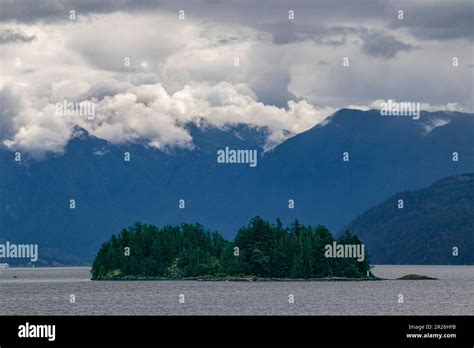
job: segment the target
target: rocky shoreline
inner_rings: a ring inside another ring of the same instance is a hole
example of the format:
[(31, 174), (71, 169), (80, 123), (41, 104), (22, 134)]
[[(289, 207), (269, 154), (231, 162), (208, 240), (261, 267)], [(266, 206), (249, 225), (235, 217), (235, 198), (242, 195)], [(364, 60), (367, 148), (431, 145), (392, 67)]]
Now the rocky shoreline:
[(433, 278), (425, 275), (413, 274), (407, 274), (407, 275), (394, 279), (389, 279), (373, 276), (361, 278), (332, 277), (320, 278), (310, 278), (306, 279), (300, 278), (264, 278), (253, 276), (232, 276), (222, 277), (210, 276), (188, 277), (180, 278), (158, 277), (136, 276), (116, 276), (104, 277), (91, 280), (106, 281), (181, 281), (228, 281), (259, 282), (271, 282), (275, 281), (294, 282), (331, 281), (369, 281), (392, 280), (437, 280), (437, 278)]
[(252, 276), (240, 276), (242, 277), (234, 276), (225, 277), (205, 276), (195, 277), (177, 278), (155, 277), (133, 276), (120, 276), (116, 277), (112, 277), (93, 279), (91, 280), (120, 281), (130, 281), (134, 280), (145, 281), (240, 281), (255, 282), (253, 281), (261, 282), (284, 281), (286, 282), (291, 281), (307, 282), (312, 281), (370, 281), (385, 280), (385, 279), (373, 276), (365, 278), (327, 277), (329, 278), (310, 278), (306, 279), (300, 278), (263, 278)]

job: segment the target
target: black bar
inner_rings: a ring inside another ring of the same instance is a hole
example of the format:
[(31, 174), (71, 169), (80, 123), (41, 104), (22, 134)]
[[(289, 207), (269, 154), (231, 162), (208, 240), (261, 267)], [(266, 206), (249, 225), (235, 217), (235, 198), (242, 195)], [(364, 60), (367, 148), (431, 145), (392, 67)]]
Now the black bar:
[[(59, 345), (124, 345), (135, 346), (149, 344), (157, 345), (182, 344), (196, 345), (201, 344), (254, 344), (263, 345), (268, 344), (305, 345), (376, 345), (445, 346), (451, 347), (458, 346), (472, 347), (474, 340), (474, 321), (472, 316), (291, 316), (261, 316), (257, 317), (237, 316), (115, 316), (0, 316), (0, 347)], [(28, 323), (32, 325), (55, 325), (55, 339), (51, 342), (46, 338), (19, 338), (19, 326)], [(437, 338), (430, 337), (418, 338), (408, 338), (406, 334), (448, 334), (457, 336)]]

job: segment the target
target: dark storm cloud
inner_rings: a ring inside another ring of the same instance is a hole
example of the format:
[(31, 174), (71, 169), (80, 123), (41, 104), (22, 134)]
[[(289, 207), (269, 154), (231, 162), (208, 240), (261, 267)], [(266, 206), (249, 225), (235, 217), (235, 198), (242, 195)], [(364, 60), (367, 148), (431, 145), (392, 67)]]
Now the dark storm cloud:
[[(229, 123), (243, 123), (301, 132), (313, 126), (338, 109), (349, 106), (367, 108), (376, 100), (389, 99), (427, 103), (439, 108), (472, 110), (472, 73), (464, 68), (472, 64), (472, 51), (468, 41), (472, 38), (471, 11), (465, 2), (412, 2), (373, 0), (282, 1), (274, 0), (205, 1), (196, 0), (180, 1), (80, 0), (0, 0), (0, 26), (14, 30), (3, 34), (7, 44), (1, 46), (2, 74), (0, 81), (0, 132), (6, 133), (5, 146), (33, 151), (62, 151), (71, 136), (73, 122), (85, 126), (82, 121), (56, 117), (54, 103), (65, 98), (75, 101), (92, 100), (97, 104), (98, 123), (92, 127), (97, 136), (110, 141), (122, 142), (142, 138), (151, 141), (154, 147), (187, 146), (192, 139), (180, 125), (202, 116), (219, 126)], [(460, 68), (454, 69), (451, 62), (451, 50), (459, 58)], [(271, 143), (283, 141), (286, 137), (276, 131)], [(69, 10), (76, 10), (77, 22), (69, 21)], [(21, 70), (12, 63), (16, 57), (23, 58)], [(398, 9), (404, 9), (404, 20), (397, 20)], [(185, 11), (185, 21), (177, 20), (180, 9)], [(296, 106), (294, 114), (287, 112), (288, 103)], [(342, 65), (343, 57), (350, 57), (350, 66)], [(29, 41), (33, 33), (36, 37), (31, 45), (23, 44)], [(287, 17), (290, 10), (295, 14), (294, 20)], [(182, 105), (186, 108), (185, 114), (177, 111)], [(235, 58), (240, 58), (240, 66), (234, 66)], [(125, 65), (125, 58), (131, 58), (130, 66)]]
[[(55, 22), (59, 20), (69, 20), (69, 10), (75, 10), (78, 17), (98, 13), (109, 13), (117, 11), (129, 12), (145, 12), (156, 10), (178, 13), (181, 9), (185, 11), (187, 18), (226, 23), (233, 23), (271, 32), (275, 44), (283, 44), (311, 39), (320, 44), (339, 46), (346, 43), (345, 32), (336, 33), (328, 24), (338, 22), (342, 27), (348, 22), (357, 27), (366, 27), (369, 21), (381, 21), (386, 29), (406, 28), (414, 37), (423, 40), (439, 40), (462, 39), (472, 40), (474, 27), (473, 22), (474, 4), (471, 0), (449, 1), (423, 1), (425, 2), (367, 0), (363, 1), (333, 0), (298, 0), (294, 1), (284, 0), (240, 0), (236, 1), (202, 0), (173, 1), (131, 0), (3, 0), (0, 4), (0, 21), (13, 21), (29, 23), (38, 21), (45, 22)], [(288, 10), (294, 11), (296, 25), (288, 21)], [(404, 12), (404, 20), (399, 20), (396, 14), (401, 8)], [(407, 47), (398, 45), (402, 50)], [(334, 38), (336, 34), (342, 36)]]
[(8, 21), (13, 20), (19, 22), (29, 23), (36, 22), (55, 22), (59, 20), (69, 20), (69, 10), (75, 10), (77, 16), (86, 15), (97, 13), (108, 13), (118, 11), (141, 11), (160, 6), (158, 1), (152, 1), (108, 0), (2, 0), (0, 3), (0, 21)]
[(358, 28), (335, 26), (328, 27), (315, 24), (315, 25), (308, 24), (292, 21), (280, 21), (272, 24), (263, 25), (260, 29), (272, 34), (274, 44), (280, 45), (311, 40), (317, 44), (332, 46), (340, 46), (346, 44), (348, 35), (354, 34), (359, 32)]
[(283, 108), (287, 108), (287, 101), (297, 99), (295, 95), (288, 90), (288, 86), (290, 82), (290, 77), (288, 73), (289, 72), (276, 74), (273, 70), (267, 70), (269, 71), (262, 72), (257, 79), (252, 79), (250, 82), (252, 89), (258, 97), (258, 100), (268, 105), (274, 105)]
[(280, 45), (306, 41), (312, 41), (318, 45), (335, 46), (345, 46), (351, 37), (359, 39), (363, 53), (369, 56), (378, 57), (388, 59), (395, 57), (398, 52), (403, 51), (409, 51), (415, 48), (413, 45), (402, 42), (392, 35), (386, 32), (378, 30), (370, 30), (363, 27), (347, 27), (337, 26), (327, 27), (316, 25), (315, 26), (286, 21), (264, 26), (263, 29), (273, 34), (273, 44)]
[(362, 47), (362, 51), (366, 54), (370, 56), (388, 59), (395, 57), (396, 54), (401, 51), (410, 51), (415, 48), (413, 45), (407, 44), (400, 41), (391, 35), (383, 32), (377, 31), (363, 31), (360, 36), (363, 41)]
[(7, 28), (0, 28), (0, 44), (9, 43), (23, 43), (30, 42), (35, 39), (35, 36), (30, 36), (25, 33), (21, 31), (16, 30)]
[[(445, 40), (460, 39), (473, 40), (474, 32), (474, 2), (471, 0), (461, 1), (435, 1), (423, 2), (407, 1), (399, 3), (389, 12), (393, 13), (388, 24), (388, 28), (405, 28), (414, 36), (419, 39), (426, 40)], [(397, 19), (397, 9), (401, 9), (405, 12), (403, 20)]]
[(3, 0), (0, 5), (0, 20), (15, 20), (21, 22), (50, 21), (68, 19), (69, 10), (75, 10), (80, 15), (84, 15), (96, 13), (108, 13), (116, 11), (142, 11), (160, 8), (177, 13), (181, 9), (185, 10), (191, 16), (211, 19), (215, 21), (235, 21), (243, 23), (252, 23), (257, 24), (268, 19), (274, 19), (287, 17), (288, 10), (295, 10), (297, 18), (320, 19), (337, 16), (363, 19), (380, 15), (384, 9), (379, 0), (365, 0), (363, 6), (354, 1), (314, 0), (298, 0), (294, 1), (286, 0), (233, 0), (228, 1), (210, 0), (195, 1), (191, 0), (162, 1), (154, 0), (17, 0)]

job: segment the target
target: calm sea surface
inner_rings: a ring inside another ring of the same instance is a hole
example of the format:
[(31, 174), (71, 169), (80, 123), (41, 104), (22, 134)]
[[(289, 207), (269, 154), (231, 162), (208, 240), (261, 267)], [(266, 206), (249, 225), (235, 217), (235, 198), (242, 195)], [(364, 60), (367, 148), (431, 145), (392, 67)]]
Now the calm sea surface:
[[(375, 266), (374, 273), (378, 276), (392, 279), (410, 273), (416, 273), (438, 278), (438, 280), (410, 281), (393, 280), (362, 282), (217, 282), (181, 281), (89, 281), (89, 267), (67, 268), (18, 268), (0, 269), (0, 315), (212, 315), (438, 315), (474, 315), (474, 266)], [(288, 304), (289, 293), (294, 295), (295, 304)], [(184, 294), (185, 304), (178, 303), (180, 294)], [(397, 303), (399, 293), (403, 295), (404, 303)], [(75, 295), (75, 303), (70, 303), (70, 294)]]

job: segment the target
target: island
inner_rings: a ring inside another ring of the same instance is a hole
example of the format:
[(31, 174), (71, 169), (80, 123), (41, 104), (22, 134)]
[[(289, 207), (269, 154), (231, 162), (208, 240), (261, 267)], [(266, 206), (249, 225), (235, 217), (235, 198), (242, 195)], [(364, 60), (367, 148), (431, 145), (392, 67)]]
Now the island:
[[(228, 241), (217, 232), (211, 232), (199, 224), (184, 224), (159, 228), (149, 224), (137, 223), (115, 235), (102, 245), (93, 263), (91, 273), (93, 280), (225, 280), (231, 281), (268, 280), (375, 280), (379, 279), (372, 274), (367, 251), (357, 236), (347, 231), (335, 239), (327, 228), (320, 225), (316, 227), (306, 226), (295, 220), (289, 227), (284, 227), (279, 218), (273, 225), (260, 217), (254, 217), (247, 226), (241, 228), (233, 241)], [(336, 243), (363, 251), (363, 257), (332, 257), (326, 250)]]

